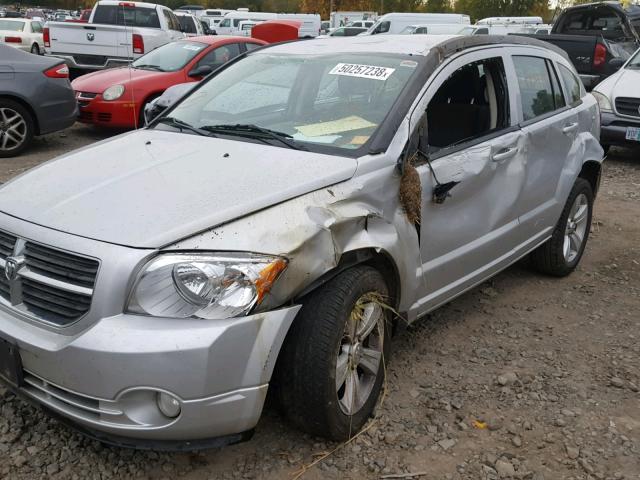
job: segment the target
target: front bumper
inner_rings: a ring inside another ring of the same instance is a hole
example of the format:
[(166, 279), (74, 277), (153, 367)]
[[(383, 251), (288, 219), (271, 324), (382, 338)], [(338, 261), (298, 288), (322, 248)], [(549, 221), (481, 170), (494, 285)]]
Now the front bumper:
[[(286, 333), (300, 306), (287, 308), (235, 319), (216, 321), (193, 319), (166, 319), (122, 314), (100, 320), (89, 328), (76, 335), (66, 336), (17, 319), (3, 308), (0, 312), (0, 334), (19, 349), (25, 379), (17, 391), (85, 429), (113, 436), (150, 441), (187, 442), (237, 434), (251, 430), (258, 422), (275, 362)], [(175, 418), (166, 417), (157, 406), (158, 392), (166, 392), (178, 399), (181, 405), (180, 414)]]
[(592, 90), (599, 83), (607, 77), (602, 75), (584, 74), (579, 74), (579, 78), (580, 78), (583, 84), (588, 91)]
[(629, 146), (633, 145), (640, 146), (640, 142), (631, 141), (625, 139), (627, 127), (633, 127), (640, 128), (640, 117), (635, 119), (619, 116), (614, 113), (605, 112), (601, 112), (601, 131), (600, 140), (602, 145), (625, 145)]
[(121, 100), (107, 101), (103, 100), (101, 94), (91, 94), (95, 97), (90, 98), (86, 97), (87, 92), (76, 92), (76, 96), (78, 101), (79, 112), (78, 121), (83, 123), (116, 128), (139, 128), (143, 126), (139, 124), (140, 118), (140, 110), (135, 102), (128, 100)]

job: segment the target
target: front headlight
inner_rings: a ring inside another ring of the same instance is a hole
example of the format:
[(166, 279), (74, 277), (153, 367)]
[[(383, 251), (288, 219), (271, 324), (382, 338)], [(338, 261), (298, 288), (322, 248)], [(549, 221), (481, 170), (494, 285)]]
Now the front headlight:
[(104, 100), (109, 101), (115, 100), (121, 97), (125, 91), (125, 87), (122, 85), (114, 85), (109, 87), (103, 92), (102, 96)]
[(287, 260), (281, 257), (244, 253), (219, 253), (215, 254), (187, 253), (162, 254), (145, 265), (138, 277), (132, 291), (127, 309), (129, 312), (161, 317), (181, 318), (194, 317), (209, 319), (224, 319), (246, 314), (255, 306), (259, 304), (287, 265)]
[(612, 111), (612, 109), (610, 101), (607, 96), (597, 91), (594, 90), (591, 92), (596, 99), (598, 104), (601, 111)]

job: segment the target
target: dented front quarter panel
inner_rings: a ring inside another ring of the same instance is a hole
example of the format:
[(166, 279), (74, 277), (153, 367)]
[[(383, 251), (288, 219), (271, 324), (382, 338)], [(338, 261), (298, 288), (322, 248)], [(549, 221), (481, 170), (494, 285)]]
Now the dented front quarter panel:
[(388, 256), (397, 269), (402, 294), (397, 306), (400, 311), (407, 308), (417, 293), (419, 261), (418, 239), (415, 227), (409, 224), (398, 200), (400, 177), (395, 167), (394, 148), (390, 148), (387, 154), (361, 158), (355, 175), (351, 180), (309, 193), (228, 223), (167, 247), (171, 250), (247, 251), (281, 255), (289, 258), (289, 265), (260, 308), (272, 308), (286, 303), (323, 275), (336, 268), (345, 253), (363, 249), (371, 249)]

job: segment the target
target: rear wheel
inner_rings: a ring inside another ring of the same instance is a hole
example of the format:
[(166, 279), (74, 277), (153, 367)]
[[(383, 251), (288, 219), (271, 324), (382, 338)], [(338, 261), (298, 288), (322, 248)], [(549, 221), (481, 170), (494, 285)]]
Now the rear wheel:
[(590, 183), (582, 178), (578, 178), (571, 191), (559, 220), (550, 239), (533, 252), (530, 257), (532, 265), (539, 271), (556, 276), (566, 276), (576, 268), (583, 254), (588, 238), (591, 224), (593, 204), (593, 193)]
[(32, 140), (34, 132), (33, 120), (29, 112), (21, 105), (11, 100), (5, 99), (0, 99), (0, 158), (12, 157), (21, 153)]
[(36, 44), (34, 43), (31, 48), (31, 53), (36, 55), (40, 55), (40, 50), (38, 44)]
[(390, 349), (390, 310), (384, 306), (388, 301), (388, 288), (381, 273), (369, 266), (357, 266), (339, 274), (306, 298), (288, 336), (278, 361), (277, 380), (280, 402), (284, 412), (297, 427), (309, 433), (343, 441), (358, 432), (372, 414), (381, 392), (385, 375), (385, 365)]
[(612, 145), (606, 144), (601, 144), (602, 149), (603, 148), (605, 156), (606, 155), (609, 153), (611, 146)]

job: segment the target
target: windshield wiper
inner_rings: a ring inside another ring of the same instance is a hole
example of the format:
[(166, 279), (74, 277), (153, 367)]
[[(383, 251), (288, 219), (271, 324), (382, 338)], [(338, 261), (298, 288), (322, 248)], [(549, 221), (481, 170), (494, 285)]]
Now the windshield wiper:
[(165, 70), (161, 68), (161, 67), (157, 65), (147, 64), (142, 64), (138, 65), (132, 66), (137, 69), (148, 69), (157, 71), (164, 72)]
[(198, 135), (204, 136), (215, 137), (214, 133), (210, 132), (206, 130), (195, 127), (185, 122), (174, 117), (162, 117), (156, 121), (160, 124), (165, 124), (173, 127), (178, 129), (182, 132), (185, 130), (187, 130)]
[(252, 124), (237, 124), (233, 125), (213, 125), (200, 127), (204, 130), (215, 133), (234, 135), (263, 140), (266, 138), (276, 140), (285, 145), (289, 148), (297, 150), (308, 151), (306, 147), (295, 142), (290, 134), (269, 129)]

